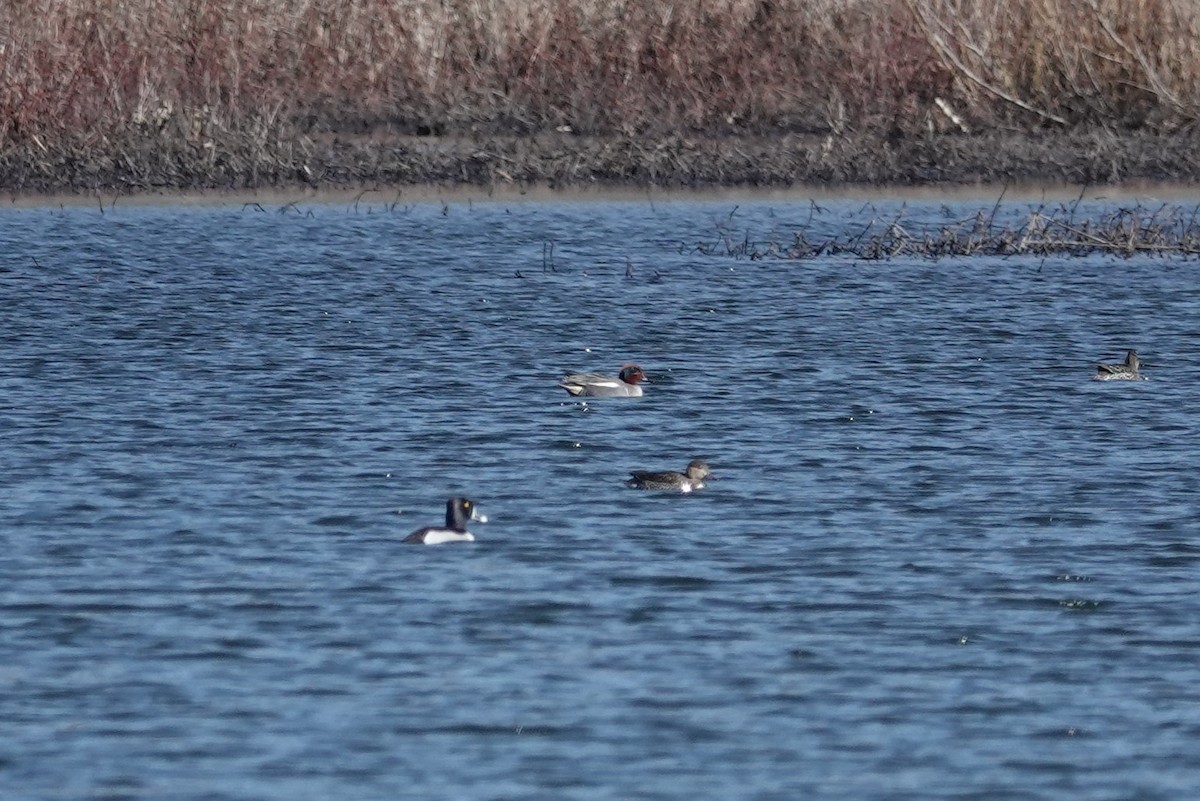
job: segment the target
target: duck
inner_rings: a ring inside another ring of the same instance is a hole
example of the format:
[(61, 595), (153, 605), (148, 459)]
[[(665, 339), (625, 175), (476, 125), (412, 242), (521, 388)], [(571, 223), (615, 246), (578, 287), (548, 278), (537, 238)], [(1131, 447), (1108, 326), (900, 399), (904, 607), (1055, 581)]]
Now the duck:
[(1140, 373), (1140, 361), (1135, 350), (1129, 349), (1126, 355), (1125, 362), (1118, 364), (1098, 364), (1096, 373), (1093, 377), (1094, 380), (1144, 380)]
[(593, 373), (582, 373), (566, 375), (558, 384), (572, 396), (599, 397), (641, 397), (644, 393), (638, 382), (650, 382), (645, 373), (637, 364), (627, 364), (622, 366), (616, 377)]
[(454, 497), (447, 500), (445, 527), (428, 526), (418, 529), (404, 538), (403, 543), (433, 545), (455, 542), (474, 542), (476, 537), (465, 527), (468, 521), (487, 522), (487, 517), (479, 514), (474, 501), (461, 497)]
[(711, 470), (708, 464), (700, 459), (693, 459), (686, 467), (684, 472), (664, 471), (633, 471), (630, 479), (625, 481), (626, 486), (637, 489), (660, 490), (674, 490), (684, 494), (705, 487), (704, 479), (711, 477)]

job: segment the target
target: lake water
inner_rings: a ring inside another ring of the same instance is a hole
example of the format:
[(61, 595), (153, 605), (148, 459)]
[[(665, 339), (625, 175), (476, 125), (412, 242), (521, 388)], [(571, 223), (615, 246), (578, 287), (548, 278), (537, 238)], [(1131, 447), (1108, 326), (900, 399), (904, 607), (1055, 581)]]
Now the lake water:
[[(456, 799), (1187, 799), (1200, 790), (1200, 448), (1196, 436), (1200, 291), (1196, 260), (1111, 258), (753, 261), (697, 252), (726, 230), (765, 240), (804, 226), (831, 233), (897, 214), (902, 200), (823, 199), (817, 217), (806, 199), (561, 200), (184, 207), (180, 205), (10, 209), (0, 214), (0, 789), (3, 799)], [(651, 376), (645, 397), (578, 404), (555, 385), (566, 370), (614, 371), (634, 360)], [(491, 517), (472, 545), (402, 546), (408, 531), (441, 520), (447, 496), (464, 493)], [(719, 479), (693, 495), (642, 493), (621, 485), (631, 469), (680, 469), (693, 455), (708, 459)], [(934, 221), (990, 209), (992, 201), (907, 201), (908, 219)], [(1137, 347), (1147, 382), (1091, 382), (1096, 361), (1117, 361)]]

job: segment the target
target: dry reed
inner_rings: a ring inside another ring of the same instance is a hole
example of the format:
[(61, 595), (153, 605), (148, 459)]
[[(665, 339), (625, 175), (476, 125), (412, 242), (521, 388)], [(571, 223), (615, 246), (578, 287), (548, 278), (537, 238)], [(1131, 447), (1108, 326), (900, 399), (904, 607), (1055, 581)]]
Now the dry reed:
[[(1192, 127), (1200, 107), (1200, 6), (1188, 0), (715, 0), (646, 3), (630, 0), (6, 0), (0, 11), (0, 156), (77, 153), (144, 166), (157, 149), (199, 168), (239, 173), (292, 163), (311, 139), (436, 134), (456, 135), (533, 134), (548, 131), (622, 137), (696, 133), (707, 135), (805, 133), (833, 137), (866, 132), (894, 138), (927, 133), (1093, 127), (1169, 132)], [(172, 182), (170, 162), (154, 167)]]

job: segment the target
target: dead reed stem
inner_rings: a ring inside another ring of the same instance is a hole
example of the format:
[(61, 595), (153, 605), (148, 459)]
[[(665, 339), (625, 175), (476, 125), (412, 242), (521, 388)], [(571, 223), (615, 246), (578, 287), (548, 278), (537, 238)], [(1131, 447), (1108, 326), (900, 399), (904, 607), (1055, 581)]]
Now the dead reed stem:
[(65, 139), (96, 142), (135, 135), (172, 136), (202, 144), (232, 132), (255, 137), (264, 148), (296, 132), (364, 132), (384, 128), (403, 133), (569, 130), (590, 134), (680, 131), (839, 132), (847, 129), (910, 133), (952, 125), (944, 108), (964, 116), (957, 127), (1106, 125), (1177, 129), (1195, 121), (1200, 102), (1200, 6), (1187, 0), (703, 0), (649, 4), (632, 0), (10, 0), (0, 6), (0, 147), (46, 147)]

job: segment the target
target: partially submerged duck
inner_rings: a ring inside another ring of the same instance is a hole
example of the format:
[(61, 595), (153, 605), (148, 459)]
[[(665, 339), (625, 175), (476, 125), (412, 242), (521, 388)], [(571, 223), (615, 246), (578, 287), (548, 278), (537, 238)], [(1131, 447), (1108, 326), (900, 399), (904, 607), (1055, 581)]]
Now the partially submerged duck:
[(447, 500), (445, 527), (424, 527), (413, 532), (402, 541), (408, 543), (432, 545), (454, 542), (471, 542), (475, 540), (474, 535), (465, 528), (469, 521), (487, 522), (486, 516), (479, 514), (473, 501), (459, 496)]
[(670, 490), (686, 493), (705, 487), (704, 480), (712, 474), (708, 464), (700, 459), (693, 459), (687, 466), (684, 472), (664, 471), (633, 471), (630, 479), (626, 480), (626, 486), (639, 489), (658, 490)]
[(1106, 364), (1102, 363), (1097, 366), (1097, 371), (1093, 378), (1095, 380), (1145, 380), (1140, 374), (1140, 361), (1135, 350), (1129, 349), (1124, 362), (1119, 364)]
[(645, 373), (637, 364), (625, 364), (616, 377), (593, 373), (582, 373), (566, 375), (558, 385), (573, 396), (592, 397), (641, 397), (644, 391), (638, 384), (643, 381), (650, 382)]

